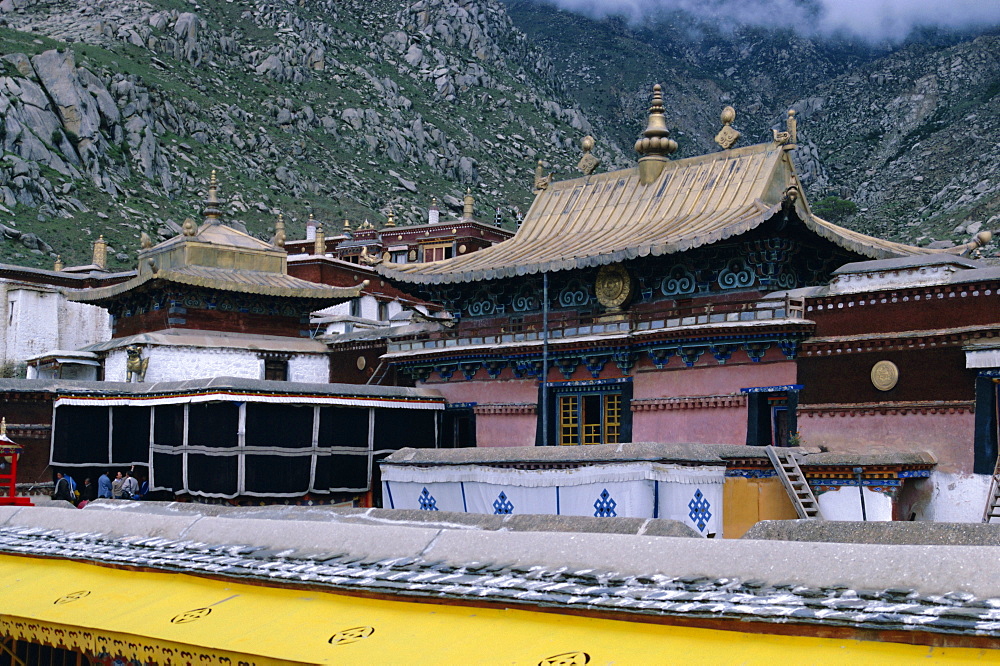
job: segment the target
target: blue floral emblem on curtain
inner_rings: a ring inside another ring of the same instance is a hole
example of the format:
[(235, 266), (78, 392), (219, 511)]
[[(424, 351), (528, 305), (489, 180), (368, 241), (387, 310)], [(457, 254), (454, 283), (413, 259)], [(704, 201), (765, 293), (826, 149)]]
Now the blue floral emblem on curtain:
[(419, 498), (419, 505), (420, 510), (429, 511), (440, 511), (436, 505), (436, 499), (431, 495), (426, 487), (424, 487)]
[(607, 489), (603, 489), (599, 497), (594, 504), (595, 511), (594, 517), (617, 517), (616, 511), (617, 503), (611, 496)]
[(692, 499), (688, 504), (690, 510), (689, 517), (697, 526), (700, 531), (704, 531), (713, 514), (709, 510), (711, 505), (700, 490), (701, 489), (697, 489)]
[(493, 502), (494, 514), (512, 514), (513, 512), (514, 506), (508, 499), (504, 492), (500, 491), (497, 499)]

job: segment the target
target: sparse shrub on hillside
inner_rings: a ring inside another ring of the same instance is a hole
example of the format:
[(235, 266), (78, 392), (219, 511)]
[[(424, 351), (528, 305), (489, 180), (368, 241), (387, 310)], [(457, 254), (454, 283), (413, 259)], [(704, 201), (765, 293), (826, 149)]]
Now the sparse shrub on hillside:
[(812, 209), (813, 213), (825, 220), (839, 224), (842, 223), (857, 213), (858, 209), (857, 205), (849, 200), (836, 196), (828, 196), (812, 204)]

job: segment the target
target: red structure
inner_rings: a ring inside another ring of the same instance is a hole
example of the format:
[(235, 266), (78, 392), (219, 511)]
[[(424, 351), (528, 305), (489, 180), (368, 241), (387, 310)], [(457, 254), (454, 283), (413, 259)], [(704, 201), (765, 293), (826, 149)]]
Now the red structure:
[(6, 422), (5, 418), (0, 421), (0, 457), (4, 461), (3, 469), (0, 469), (0, 487), (6, 488), (7, 496), (0, 496), (0, 505), (32, 506), (32, 502), (26, 497), (18, 497), (16, 491), (17, 465), (18, 459), (22, 451), (21, 447), (7, 437), (6, 432)]

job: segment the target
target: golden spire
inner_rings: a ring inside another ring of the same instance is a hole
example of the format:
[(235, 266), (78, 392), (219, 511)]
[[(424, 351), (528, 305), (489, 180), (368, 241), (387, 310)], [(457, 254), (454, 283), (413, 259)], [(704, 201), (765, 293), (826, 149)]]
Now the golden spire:
[(581, 139), (581, 147), (583, 154), (576, 167), (585, 175), (589, 175), (593, 173), (600, 164), (600, 160), (591, 153), (595, 145), (595, 141), (593, 137), (589, 135)]
[(797, 143), (797, 128), (796, 111), (793, 109), (789, 109), (787, 113), (786, 129), (789, 135), (789, 144), (792, 146)]
[(64, 264), (61, 258), (61, 255), (57, 255), (54, 266), (54, 270), (58, 272), (63, 270)]
[(206, 223), (213, 224), (218, 222), (221, 214), (219, 207), (219, 201), (217, 193), (218, 185), (216, 171), (213, 169), (211, 173), (207, 198), (205, 202), (205, 208), (203, 212)]
[(726, 150), (730, 149), (741, 136), (740, 132), (731, 127), (731, 123), (735, 120), (736, 114), (735, 109), (731, 106), (726, 106), (722, 111), (720, 116), (723, 126), (715, 138), (716, 143)]
[(326, 245), (325, 234), (322, 223), (318, 223), (316, 227), (314, 243), (314, 255), (319, 256), (325, 256), (326, 252)]
[(286, 238), (285, 225), (282, 214), (280, 212), (275, 227), (274, 245), (281, 248), (284, 247)]
[(102, 234), (98, 240), (93, 243), (93, 253), (92, 264), (96, 265), (101, 270), (107, 270), (107, 243)]
[(661, 86), (657, 83), (653, 88), (653, 96), (650, 108), (647, 126), (643, 133), (643, 137), (636, 142), (634, 150), (641, 155), (639, 162), (640, 183), (648, 184), (654, 181), (661, 172), (668, 156), (677, 150), (677, 143), (668, 137), (670, 133), (667, 127)]
[(350, 223), (348, 219), (345, 219), (344, 222), (343, 227), (343, 231), (345, 234), (350, 232), (351, 231), (351, 227)]
[(387, 221), (384, 227), (390, 228), (395, 227), (394, 212), (390, 209), (388, 213)]
[(464, 198), (463, 215), (463, 219), (472, 219), (474, 211), (474, 199), (471, 193), (471, 188), (467, 188), (467, 192)]

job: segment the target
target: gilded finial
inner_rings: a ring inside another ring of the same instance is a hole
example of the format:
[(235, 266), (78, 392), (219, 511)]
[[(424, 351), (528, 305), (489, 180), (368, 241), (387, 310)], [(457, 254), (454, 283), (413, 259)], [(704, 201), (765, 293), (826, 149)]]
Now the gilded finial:
[(152, 247), (152, 241), (150, 237), (147, 232), (143, 231), (140, 236), (140, 245), (142, 249), (147, 249)]
[(538, 160), (535, 171), (534, 188), (536, 192), (547, 189), (547, 188), (551, 181), (553, 173), (545, 174), (544, 167), (542, 160)]
[(319, 223), (316, 228), (314, 243), (314, 250), (313, 254), (317, 256), (325, 256), (326, 252), (326, 242), (324, 229), (322, 223)]
[(577, 168), (585, 175), (589, 175), (593, 173), (600, 164), (600, 160), (591, 153), (595, 145), (595, 141), (593, 137), (589, 135), (581, 139), (581, 147), (583, 151), (583, 155), (578, 163)]
[(472, 219), (474, 212), (474, 199), (471, 193), (471, 188), (467, 188), (467, 192), (464, 198), (463, 215), (463, 219)]
[(93, 253), (92, 264), (96, 266), (101, 270), (106, 270), (107, 266), (107, 243), (102, 235), (100, 235), (98, 240), (93, 243)]
[(280, 248), (284, 247), (286, 238), (285, 225), (282, 214), (280, 212), (275, 227), (274, 245)]
[(390, 228), (395, 227), (394, 212), (390, 209), (388, 213), (387, 221), (385, 227)]
[(196, 235), (198, 229), (197, 225), (193, 219), (189, 217), (190, 218), (186, 218), (182, 224), (182, 234), (185, 236), (192, 237)]
[(344, 222), (343, 226), (343, 230), (345, 233), (351, 231), (351, 227), (350, 223), (348, 219), (345, 219)]
[(57, 272), (62, 271), (64, 267), (64, 264), (61, 258), (61, 255), (57, 255), (54, 265), (54, 270)]
[(5, 416), (0, 419), (0, 437), (7, 437), (7, 426)]
[(786, 129), (789, 135), (789, 144), (797, 144), (797, 126), (796, 111), (793, 109), (789, 109), (787, 113)]
[(669, 129), (667, 128), (661, 86), (657, 83), (653, 88), (653, 95), (648, 118), (647, 127), (643, 133), (643, 137), (636, 142), (635, 149), (641, 156), (639, 160), (640, 184), (648, 184), (654, 181), (661, 172), (668, 156), (677, 150), (678, 146), (674, 140), (669, 138)]
[(726, 150), (730, 149), (736, 142), (740, 138), (741, 134), (730, 125), (735, 120), (736, 114), (735, 109), (731, 106), (726, 106), (722, 111), (719, 118), (724, 125), (715, 138), (716, 143)]
[(208, 195), (205, 202), (205, 207), (203, 212), (206, 223), (211, 224), (217, 223), (221, 215), (221, 210), (219, 209), (218, 188), (218, 183), (215, 170), (213, 168), (209, 182)]

